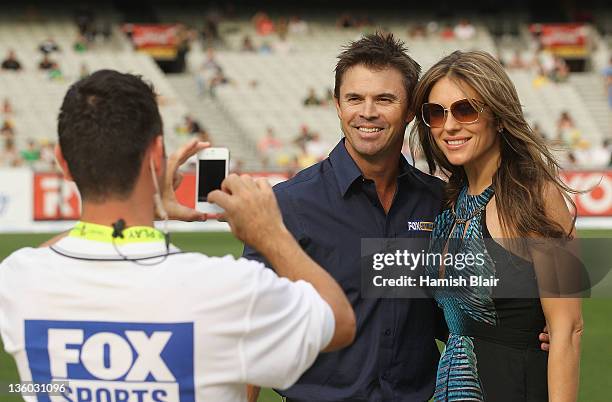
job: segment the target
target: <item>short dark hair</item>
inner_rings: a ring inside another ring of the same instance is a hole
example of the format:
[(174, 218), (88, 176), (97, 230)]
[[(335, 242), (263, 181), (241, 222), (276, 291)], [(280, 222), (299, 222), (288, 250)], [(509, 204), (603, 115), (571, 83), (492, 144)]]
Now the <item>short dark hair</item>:
[(376, 69), (389, 67), (397, 69), (402, 75), (404, 79), (404, 84), (408, 100), (412, 104), (411, 99), (421, 71), (421, 66), (407, 54), (407, 48), (404, 42), (395, 38), (392, 33), (387, 33), (375, 32), (377, 33), (367, 35), (362, 38), (347, 45), (338, 57), (338, 61), (335, 70), (335, 80), (334, 97), (339, 98), (342, 81), (344, 73), (353, 66), (362, 64), (369, 68), (376, 68)]
[(112, 70), (100, 70), (72, 85), (65, 96), (59, 113), (58, 122), (59, 143), (71, 174), (80, 192), (82, 198), (92, 201), (102, 201), (110, 196), (124, 200), (131, 194), (140, 171), (144, 154), (147, 148), (157, 136), (162, 134), (162, 121), (158, 108), (153, 86), (143, 81), (141, 77)]

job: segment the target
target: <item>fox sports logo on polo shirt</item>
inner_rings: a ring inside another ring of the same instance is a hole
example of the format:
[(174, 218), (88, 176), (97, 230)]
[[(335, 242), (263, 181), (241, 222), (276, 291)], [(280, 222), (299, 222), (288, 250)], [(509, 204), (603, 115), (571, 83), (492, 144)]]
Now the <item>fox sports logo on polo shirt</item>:
[(193, 323), (133, 323), (25, 320), (26, 352), (34, 383), (49, 383), (53, 381), (68, 381), (69, 385), (61, 396), (38, 395), (38, 401), (87, 402), (195, 402), (194, 381), (194, 364)]

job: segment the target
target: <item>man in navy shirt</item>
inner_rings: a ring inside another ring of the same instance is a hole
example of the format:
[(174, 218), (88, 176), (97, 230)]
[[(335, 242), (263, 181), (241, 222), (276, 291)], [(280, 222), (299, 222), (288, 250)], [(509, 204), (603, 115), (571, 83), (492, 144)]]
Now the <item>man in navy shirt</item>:
[[(389, 35), (375, 34), (350, 44), (340, 56), (336, 68), (335, 101), (344, 136), (327, 159), (299, 173), (293, 178), (276, 186), (274, 190), (286, 225), (307, 253), (339, 282), (353, 306), (357, 320), (357, 335), (353, 345), (341, 351), (320, 355), (310, 369), (290, 388), (280, 392), (289, 401), (309, 402), (338, 401), (395, 401), (400, 402), (427, 401), (433, 393), (438, 356), (434, 336), (442, 321), (440, 314), (431, 299), (368, 299), (361, 296), (360, 258), (362, 238), (415, 237), (428, 236), (427, 226), (413, 223), (432, 222), (441, 207), (442, 181), (419, 171), (409, 164), (401, 154), (406, 126), (414, 117), (411, 96), (420, 72), (420, 66), (407, 55), (403, 43)], [(262, 256), (247, 246), (243, 255), (248, 258), (262, 260)]]

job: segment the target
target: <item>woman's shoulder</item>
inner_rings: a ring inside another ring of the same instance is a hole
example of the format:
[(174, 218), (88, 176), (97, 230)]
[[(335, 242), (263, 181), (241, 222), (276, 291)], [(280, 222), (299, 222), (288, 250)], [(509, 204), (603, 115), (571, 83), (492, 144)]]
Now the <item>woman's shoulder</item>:
[(570, 211), (568, 204), (568, 197), (559, 186), (559, 185), (552, 181), (546, 181), (543, 186), (542, 192), (543, 192), (544, 211), (549, 218), (560, 225), (568, 233), (575, 231), (574, 225), (575, 221), (574, 216), (575, 212)]

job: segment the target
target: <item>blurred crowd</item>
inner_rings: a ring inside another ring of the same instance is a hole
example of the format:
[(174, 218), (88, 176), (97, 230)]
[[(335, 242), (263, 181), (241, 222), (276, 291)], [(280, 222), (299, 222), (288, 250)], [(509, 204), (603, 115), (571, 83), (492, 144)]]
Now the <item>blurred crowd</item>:
[[(195, 81), (199, 95), (215, 98), (218, 87), (225, 85), (239, 85), (234, 78), (228, 75), (216, 56), (216, 49), (228, 49), (228, 43), (219, 24), (233, 16), (232, 5), (226, 5), (221, 9), (212, 8), (203, 17), (203, 23), (197, 28), (180, 24), (181, 45), (188, 49), (192, 46), (202, 46), (206, 53), (205, 59), (195, 72)], [(257, 141), (257, 150), (263, 169), (296, 171), (325, 158), (334, 144), (324, 143), (320, 134), (303, 123), (299, 133), (277, 135), (278, 128), (268, 127)], [(567, 168), (610, 168), (611, 140), (605, 139), (599, 143), (591, 143), (580, 129), (569, 111), (564, 111), (558, 116), (555, 133), (543, 132), (538, 122), (533, 122), (533, 129), (545, 138), (550, 147), (555, 149), (562, 165)], [(252, 15), (250, 33), (242, 36), (236, 51), (261, 54), (275, 53), (286, 54), (297, 50), (291, 38), (311, 34), (317, 27), (297, 14), (271, 17), (264, 9)], [(9, 99), (3, 99), (1, 126), (0, 167), (13, 166), (30, 166), (36, 169), (53, 169), (53, 142), (31, 139), (16, 132), (14, 107)], [(499, 60), (510, 70), (527, 70), (533, 72), (533, 86), (537, 88), (567, 81), (571, 71), (566, 61), (539, 44), (536, 34), (528, 50), (514, 50), (511, 56)], [(73, 50), (82, 52), (113, 40), (113, 26), (97, 18), (90, 8), (80, 8), (74, 15), (75, 35)], [(409, 24), (405, 33), (412, 39), (435, 38), (446, 40), (471, 40), (478, 36), (478, 29), (470, 20), (464, 18), (449, 22), (433, 21)], [(51, 80), (66, 80), (61, 67), (63, 50), (53, 37), (44, 37), (38, 46), (39, 56), (35, 68)], [(303, 108), (334, 108), (333, 88), (310, 86), (300, 95)], [(337, 30), (357, 29), (365, 31), (377, 29), (371, 15), (343, 12), (338, 15), (334, 25)], [(207, 129), (191, 115), (187, 115), (174, 129), (176, 135), (194, 136), (204, 141), (210, 141), (211, 136)], [(8, 49), (2, 60), (0, 74), (9, 71), (18, 73), (25, 68), (16, 49)], [(602, 73), (610, 110), (612, 110), (612, 58), (609, 65)], [(68, 77), (72, 80), (89, 74), (89, 67), (82, 63), (79, 77)], [(254, 88), (261, 84), (255, 78), (247, 83), (240, 83)], [(235, 168), (240, 171), (243, 163), (237, 160)], [(422, 163), (418, 157), (415, 163)], [(26, 65), (33, 65), (31, 60)]]
[[(94, 13), (90, 7), (79, 7), (75, 12), (74, 19), (75, 37), (72, 48), (75, 52), (83, 53), (92, 48), (103, 46), (111, 41), (113, 35), (112, 26), (109, 21), (100, 21), (96, 18)], [(54, 80), (64, 80), (64, 75), (61, 66), (61, 62), (63, 49), (51, 35), (41, 39), (41, 41), (37, 49), (41, 55), (37, 63), (37, 69), (42, 72), (46, 73), (49, 79)], [(9, 49), (2, 60), (0, 67), (3, 71), (19, 72), (25, 69), (24, 64), (20, 59), (15, 49)], [(80, 78), (89, 74), (89, 69), (84, 62), (80, 68)], [(36, 11), (30, 10), (30, 14), (26, 17), (30, 20), (35, 21), (43, 18), (38, 16)]]
[(55, 143), (45, 138), (38, 140), (31, 138), (26, 138), (24, 147), (18, 148), (16, 138), (16, 130), (13, 119), (16, 113), (9, 99), (5, 98), (2, 102), (2, 111), (1, 109), (2, 124), (0, 128), (0, 168), (15, 167), (29, 167), (35, 170), (44, 171), (55, 171), (57, 167), (55, 161), (54, 151)]
[[(39, 48), (41, 54), (37, 64), (37, 70), (46, 75), (49, 80), (53, 80), (62, 81), (66, 78), (60, 66), (61, 50), (52, 38), (47, 38), (41, 44)], [(24, 66), (14, 49), (9, 49), (6, 54), (0, 65), (1, 69), (6, 72), (13, 72), (18, 73), (24, 70)], [(86, 63), (82, 63), (79, 72), (79, 77), (70, 77), (73, 78), (81, 78), (89, 74), (89, 69)]]
[(276, 134), (274, 128), (268, 127), (265, 133), (257, 142), (257, 148), (262, 165), (264, 169), (282, 169), (288, 172), (290, 176), (300, 170), (310, 166), (326, 158), (332, 148), (336, 144), (329, 144), (322, 140), (320, 133), (313, 131), (304, 123), (297, 134), (290, 141), (282, 141)]

